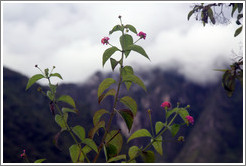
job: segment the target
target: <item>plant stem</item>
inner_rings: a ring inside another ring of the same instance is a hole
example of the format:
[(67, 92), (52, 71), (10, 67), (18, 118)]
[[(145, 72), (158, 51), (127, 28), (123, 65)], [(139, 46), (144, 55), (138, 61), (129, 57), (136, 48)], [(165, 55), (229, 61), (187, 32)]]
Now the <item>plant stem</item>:
[[(168, 128), (172, 123), (177, 116), (178, 114), (177, 112), (174, 117), (172, 119), (168, 124), (168, 125), (163, 127), (160, 131), (153, 139), (153, 141), (152, 141), (147, 145), (146, 146), (142, 151), (145, 151), (146, 150), (155, 142), (156, 138), (157, 138), (163, 134)], [(137, 157), (139, 156), (139, 151), (136, 156), (135, 154), (135, 157), (128, 161), (129, 162), (133, 160)]]
[[(113, 109), (110, 115), (109, 121), (108, 121), (106, 129), (104, 135), (98, 148), (98, 153), (93, 160), (94, 164), (96, 162), (99, 156), (101, 149), (102, 151), (103, 145), (104, 143), (107, 135), (111, 126), (111, 124), (115, 114), (115, 110), (117, 105), (119, 93), (120, 88), (122, 81), (122, 74), (121, 70), (120, 71), (119, 81), (118, 84), (117, 89), (114, 100)], [(119, 64), (121, 65), (120, 68), (121, 69), (123, 67), (123, 64)], [(124, 54), (122, 51), (122, 57), (123, 59), (123, 54)]]
[(76, 144), (78, 145), (81, 152), (84, 156), (87, 162), (90, 163), (90, 161), (86, 155), (83, 151), (81, 147), (80, 143), (78, 143), (78, 142), (72, 131), (72, 130), (65, 120), (63, 118), (63, 113), (62, 112), (56, 103), (55, 104), (56, 108), (59, 112), (59, 113), (62, 117), (62, 119), (66, 126), (68, 132), (69, 132), (73, 139)]

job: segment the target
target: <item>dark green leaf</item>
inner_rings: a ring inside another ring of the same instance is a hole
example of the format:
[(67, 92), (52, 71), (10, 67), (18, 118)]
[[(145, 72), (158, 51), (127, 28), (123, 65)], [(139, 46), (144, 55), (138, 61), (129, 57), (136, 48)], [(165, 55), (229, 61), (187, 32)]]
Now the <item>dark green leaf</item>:
[(180, 125), (178, 124), (174, 124), (169, 128), (171, 133), (173, 137), (177, 134), (180, 128)]
[(131, 159), (135, 158), (138, 152), (139, 152), (139, 148), (137, 146), (133, 146), (129, 148), (128, 154), (130, 158)]
[(93, 117), (93, 122), (94, 126), (96, 126), (98, 122), (99, 122), (101, 117), (105, 114), (109, 114), (109, 112), (108, 111), (104, 109), (99, 109), (101, 110), (96, 111)]
[(39, 159), (35, 161), (33, 162), (35, 163), (41, 163), (47, 159)]
[(148, 130), (144, 129), (141, 129), (136, 131), (128, 138), (127, 143), (133, 139), (141, 137), (152, 137)]
[(114, 32), (119, 31), (123, 31), (124, 29), (125, 28), (120, 25), (115, 25), (117, 26), (112, 27), (114, 28), (108, 33), (111, 34)]
[(116, 156), (112, 158), (111, 158), (106, 162), (112, 162), (120, 160), (126, 160), (126, 155), (119, 155), (117, 156)]
[(99, 105), (107, 96), (115, 96), (116, 92), (116, 90), (114, 89), (110, 89), (110, 90), (103, 94), (102, 93), (100, 97), (99, 95), (98, 101)]
[(141, 155), (143, 159), (144, 162), (147, 163), (154, 163), (155, 161), (155, 156), (153, 151), (142, 151)]
[(51, 77), (55, 76), (61, 78), (59, 79), (63, 79), (61, 75), (58, 73), (52, 73), (54, 74), (50, 74), (50, 78)]
[(215, 24), (215, 21), (212, 9), (209, 7), (208, 10), (208, 15), (212, 23)]
[(92, 139), (87, 138), (83, 140), (82, 143), (87, 145), (93, 150), (97, 153), (98, 153), (97, 145), (96, 144)]
[(117, 47), (113, 46), (114, 47), (111, 47), (105, 50), (105, 52), (103, 54), (103, 67), (107, 61), (115, 52), (119, 50)]
[(129, 45), (127, 48), (127, 50), (132, 50), (136, 52), (137, 52), (145, 57), (150, 60), (147, 54), (144, 49), (140, 46), (133, 44), (134, 45)]
[(120, 39), (121, 46), (123, 51), (125, 51), (125, 55), (127, 58), (130, 52), (130, 50), (126, 48), (129, 48), (127, 47), (133, 44), (133, 39), (131, 35), (125, 34), (121, 36)]
[(142, 87), (146, 92), (147, 90), (142, 80), (138, 77), (134, 75), (128, 74), (129, 75), (124, 75), (122, 79), (123, 82), (135, 82), (133, 83), (140, 85), (138, 86)]
[(137, 34), (137, 31), (135, 27), (129, 24), (128, 23), (125, 27), (127, 28), (134, 33)]
[(109, 144), (108, 144), (106, 148), (106, 152), (107, 156), (108, 159), (105, 161), (109, 161), (107, 160), (113, 157), (116, 156), (117, 156), (117, 149), (115, 145)]
[(191, 10), (188, 14), (187, 20), (188, 19), (189, 20), (191, 16), (194, 12), (194, 10)]
[(34, 83), (43, 78), (45, 77), (41, 74), (37, 74), (33, 76), (28, 80), (28, 82), (26, 88), (27, 91)]
[(117, 151), (117, 156), (120, 152), (123, 144), (123, 139), (121, 133), (120, 134), (118, 130), (113, 130), (109, 132), (106, 137), (105, 142), (108, 144), (114, 145), (116, 147)]
[(238, 7), (238, 13), (242, 13), (241, 12), (243, 8), (243, 3), (237, 3)]
[(113, 72), (116, 66), (117, 66), (119, 62), (112, 58), (110, 58), (111, 65)]
[(121, 110), (119, 110), (119, 112), (126, 124), (129, 131), (130, 132), (133, 122), (134, 116), (131, 110), (125, 109)]
[(152, 144), (155, 150), (161, 155), (163, 155), (162, 141), (162, 136), (160, 136), (157, 138), (156, 139), (153, 143), (154, 144)]
[(243, 26), (239, 27), (235, 32), (234, 37), (238, 36), (241, 32), (242, 30), (242, 28)]
[(75, 134), (76, 135), (80, 138), (81, 141), (85, 139), (85, 130), (82, 126), (78, 125), (74, 127), (72, 127), (72, 130)]
[(113, 84), (117, 82), (112, 78), (107, 78), (103, 80), (100, 84), (98, 88), (98, 97), (100, 97), (103, 92)]
[(58, 101), (64, 102), (74, 107), (75, 108), (76, 108), (75, 103), (72, 97), (68, 95), (64, 95), (60, 96), (57, 100)]
[(128, 96), (124, 96), (126, 97), (122, 97), (120, 100), (121, 104), (122, 103), (131, 110), (134, 116), (136, 116), (137, 110), (137, 106), (136, 101), (132, 98)]

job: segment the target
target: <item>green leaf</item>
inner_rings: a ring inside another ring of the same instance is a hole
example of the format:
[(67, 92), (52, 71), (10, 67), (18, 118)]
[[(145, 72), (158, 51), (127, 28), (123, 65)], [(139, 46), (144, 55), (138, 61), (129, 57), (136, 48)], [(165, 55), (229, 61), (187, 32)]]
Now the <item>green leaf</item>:
[(140, 46), (133, 44), (134, 45), (129, 45), (127, 48), (127, 50), (132, 50), (136, 52), (137, 52), (145, 57), (150, 60), (147, 54), (144, 49)]
[(107, 78), (103, 80), (100, 84), (98, 88), (98, 97), (100, 97), (103, 92), (113, 84), (117, 82), (112, 78)]
[(64, 107), (63, 106), (62, 111), (63, 113), (67, 113), (70, 112), (74, 113), (78, 113), (78, 110), (76, 109), (72, 109)]
[(171, 125), (169, 129), (173, 137), (177, 134), (180, 128), (180, 124), (173, 124), (172, 127)]
[(117, 31), (123, 31), (124, 29), (125, 28), (120, 25), (116, 25), (116, 27), (115, 25), (111, 31), (109, 31), (109, 34), (111, 34)]
[(119, 155), (117, 156), (116, 156), (112, 158), (111, 158), (106, 162), (112, 162), (120, 160), (126, 160), (126, 155)]
[(98, 153), (97, 145), (96, 144), (92, 139), (87, 138), (83, 140), (82, 143), (87, 145), (93, 150), (97, 153)]
[(101, 121), (99, 122), (90, 130), (88, 136), (89, 134), (89, 138), (93, 139), (93, 138), (97, 131), (101, 128), (105, 128), (105, 121)]
[(191, 10), (188, 14), (187, 19), (189, 20), (192, 15), (194, 12), (194, 10)]
[(66, 125), (68, 116), (67, 112), (66, 114), (62, 114), (64, 115), (62, 116), (58, 114), (56, 114), (55, 119), (56, 123), (63, 129), (61, 130), (66, 130)]
[(143, 159), (144, 162), (147, 163), (154, 163), (155, 161), (155, 156), (153, 151), (142, 151), (141, 155)]
[(121, 46), (123, 51), (125, 51), (125, 54), (126, 58), (127, 58), (131, 50), (127, 50), (128, 46), (132, 45), (133, 43), (133, 39), (131, 35), (125, 34), (121, 36), (120, 39)]
[[(121, 72), (123, 78), (124, 77), (129, 74), (132, 75), (134, 74), (133, 68), (130, 66), (124, 66), (126, 67), (122, 68)], [(125, 85), (128, 91), (129, 91), (130, 88), (132, 84), (132, 82), (125, 82)]]
[(27, 91), (34, 83), (43, 78), (46, 78), (41, 74), (37, 74), (33, 76), (28, 80), (28, 82), (26, 88)]
[(143, 82), (140, 78), (135, 75), (133, 75), (127, 74), (129, 75), (124, 75), (122, 79), (123, 82), (135, 82), (133, 83), (137, 84), (145, 90), (146, 93), (147, 90)]
[(137, 31), (135, 27), (129, 24), (125, 25), (125, 28), (127, 28), (132, 32), (136, 34), (137, 34)]
[(121, 133), (120, 134), (118, 130), (113, 130), (109, 132), (106, 137), (105, 142), (115, 146), (117, 150), (117, 156), (120, 152), (123, 144), (123, 139)]
[(54, 94), (52, 94), (52, 92), (48, 90), (47, 92), (47, 96), (52, 102), (54, 98)]
[(128, 138), (127, 143), (132, 140), (136, 138), (143, 137), (152, 137), (148, 130), (145, 129), (141, 129), (136, 131)]
[(119, 112), (121, 116), (124, 120), (126, 124), (129, 131), (130, 132), (133, 122), (134, 116), (131, 110), (125, 109), (121, 110), (119, 110)]
[(60, 96), (57, 100), (58, 101), (64, 102), (74, 107), (75, 108), (76, 108), (75, 103), (72, 97), (68, 95), (64, 95)]
[(188, 124), (188, 122), (186, 118), (185, 117), (189, 115), (188, 111), (186, 109), (182, 108), (180, 108), (177, 112), (181, 118), (182, 118), (184, 122)]
[(119, 62), (114, 59), (115, 58), (110, 58), (111, 65), (113, 72), (116, 66), (117, 66)]
[(122, 103), (131, 110), (134, 116), (136, 116), (137, 110), (137, 106), (136, 101), (132, 98), (128, 96), (124, 96), (126, 97), (122, 97), (120, 100), (121, 104)]
[(97, 111), (94, 113), (93, 119), (93, 123), (95, 127), (96, 126), (98, 122), (99, 122), (101, 117), (105, 114), (109, 114), (109, 112), (108, 111), (104, 109), (101, 109)]
[(41, 163), (47, 159), (39, 159), (35, 161), (33, 162), (35, 163)]
[(132, 159), (136, 157), (138, 152), (139, 152), (139, 148), (137, 146), (134, 146), (130, 147), (128, 151), (128, 156), (129, 154), (130, 159)]
[(234, 37), (238, 36), (241, 32), (242, 30), (242, 28), (243, 26), (239, 27), (235, 32)]
[(111, 47), (105, 50), (105, 52), (103, 54), (103, 67), (107, 61), (115, 52), (119, 50), (117, 47), (113, 46), (114, 47)]
[(163, 155), (162, 141), (162, 136), (160, 136), (157, 138), (156, 139), (153, 143), (154, 144), (152, 144), (155, 150), (161, 155)]
[(105, 156), (106, 161), (108, 161), (108, 155), (107, 150), (105, 144), (103, 144), (103, 148)]
[(115, 96), (116, 92), (116, 90), (114, 89), (110, 89), (110, 90), (103, 94), (98, 97), (98, 101), (99, 105), (107, 96)]
[(157, 123), (156, 121), (155, 128), (156, 135), (162, 130), (165, 125), (165, 124), (160, 121), (158, 121)]
[(79, 162), (78, 161), (78, 159), (81, 152), (80, 153), (80, 149), (78, 145), (76, 144), (74, 144), (70, 146), (69, 150), (71, 159), (73, 163)]
[(62, 76), (58, 73), (54, 73), (49, 75), (51, 76), (49, 77), (54, 77), (54, 76), (59, 78), (63, 80)]
[(214, 69), (215, 71), (219, 71), (224, 72), (228, 71), (228, 69)]
[(79, 137), (82, 142), (85, 138), (85, 130), (82, 126), (78, 125), (74, 127), (72, 127), (72, 131), (76, 134), (75, 135)]

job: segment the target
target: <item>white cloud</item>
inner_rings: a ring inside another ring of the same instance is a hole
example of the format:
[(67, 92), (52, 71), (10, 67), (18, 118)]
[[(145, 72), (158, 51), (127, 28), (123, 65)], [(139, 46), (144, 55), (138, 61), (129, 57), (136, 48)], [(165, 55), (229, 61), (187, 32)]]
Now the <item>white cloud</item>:
[[(216, 73), (211, 70), (220, 66), (230, 58), (230, 53), (232, 49), (236, 50), (238, 46), (238, 41), (242, 41), (242, 35), (236, 38), (232, 36), (237, 27), (233, 24), (226, 26), (209, 26), (203, 27), (201, 23), (191, 20), (187, 22), (187, 15), (190, 9), (188, 4), (179, 3), (141, 2), (113, 2), (97, 3), (64, 3), (60, 4), (54, 3), (3, 3), (3, 64), (6, 66), (26, 74), (30, 76), (36, 72), (33, 68), (34, 64), (38, 64), (44, 68), (55, 65), (64, 78), (64, 82), (80, 82), (86, 79), (97, 70), (109, 71), (110, 67), (109, 63), (102, 69), (102, 55), (107, 46), (101, 45), (100, 41), (102, 37), (106, 36), (114, 25), (119, 24), (118, 15), (122, 15), (123, 22), (134, 25), (138, 31), (143, 31), (147, 33), (147, 40), (141, 40), (138, 44), (144, 47), (151, 59), (151, 62), (137, 54), (132, 54), (126, 62), (132, 64), (136, 63), (145, 66), (152, 67), (158, 65), (165, 66), (162, 68), (167, 68), (177, 66), (179, 72), (185, 75), (187, 78), (199, 83), (212, 82), (216, 77)], [(110, 40), (113, 44), (118, 42), (119, 32), (110, 36)], [(200, 78), (200, 73), (204, 73), (205, 77)]]

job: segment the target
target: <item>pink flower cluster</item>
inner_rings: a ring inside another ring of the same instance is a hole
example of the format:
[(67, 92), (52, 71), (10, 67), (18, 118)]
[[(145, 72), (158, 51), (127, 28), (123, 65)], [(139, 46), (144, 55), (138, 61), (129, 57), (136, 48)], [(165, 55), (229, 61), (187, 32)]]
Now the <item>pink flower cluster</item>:
[(106, 45), (110, 42), (107, 41), (111, 38), (105, 37), (101, 39), (101, 43), (104, 45), (105, 43)]
[(171, 107), (171, 103), (166, 101), (162, 103), (161, 106), (161, 107), (165, 109), (166, 108), (170, 108)]
[(24, 152), (20, 155), (22, 157), (20, 158), (25, 158), (26, 156), (25, 150), (22, 151)]
[(141, 38), (145, 39), (146, 37), (146, 33), (145, 33), (141, 31), (142, 32), (140, 32), (136, 35), (141, 37), (139, 38)]
[(194, 118), (193, 117), (188, 115), (189, 116), (184, 117), (187, 119), (188, 123), (192, 124), (193, 126), (194, 122)]

